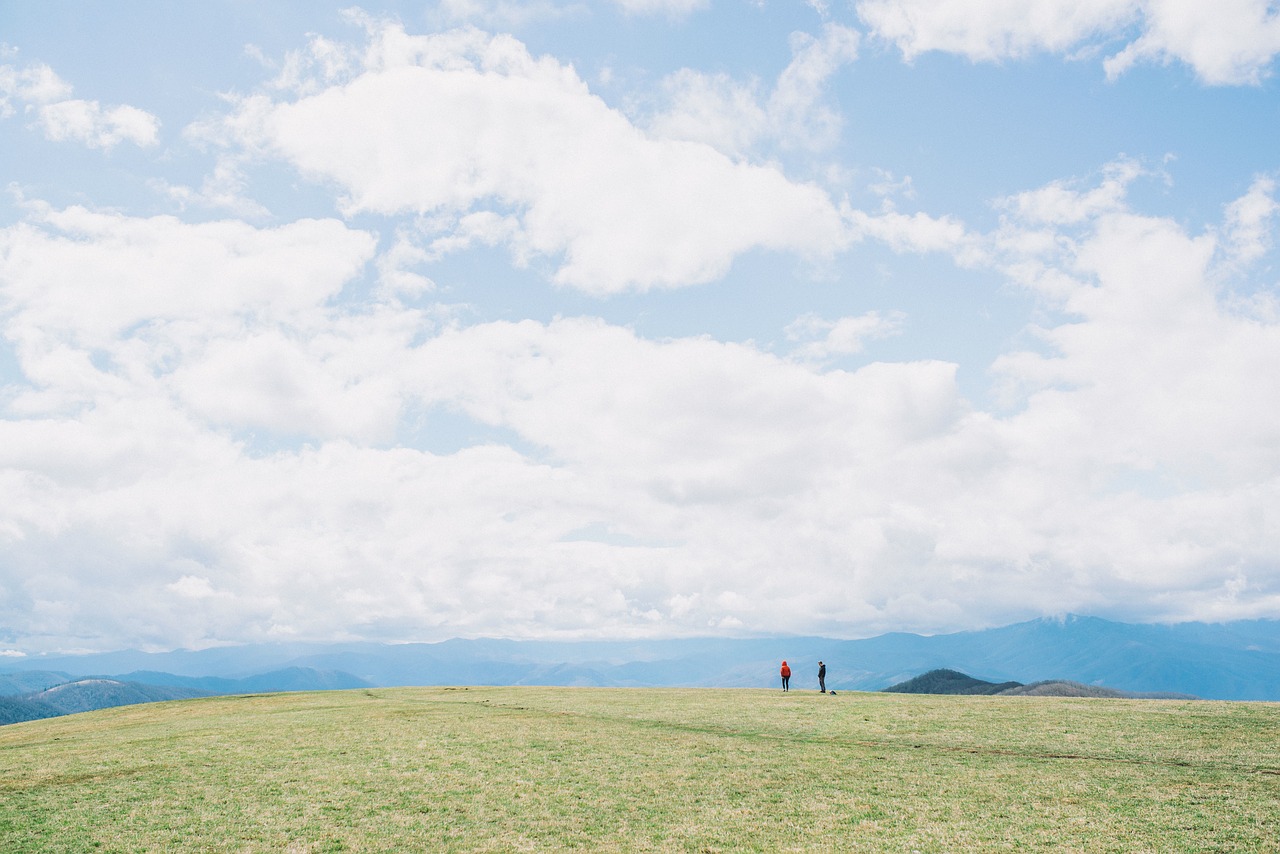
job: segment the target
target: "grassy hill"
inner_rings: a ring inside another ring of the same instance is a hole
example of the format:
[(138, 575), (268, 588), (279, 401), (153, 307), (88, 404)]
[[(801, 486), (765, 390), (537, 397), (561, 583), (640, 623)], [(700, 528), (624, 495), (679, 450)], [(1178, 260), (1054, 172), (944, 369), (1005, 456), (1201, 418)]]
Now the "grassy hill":
[(363, 851), (573, 849), (610, 850), (782, 850), (786, 848), (937, 851), (1035, 847), (1088, 851), (1265, 849), (1280, 837), (1280, 705), (1235, 703), (841, 693), (740, 689), (403, 688), (215, 698), (124, 707), (0, 728), (0, 851)]
[(957, 671), (948, 669), (937, 669), (884, 689), (888, 693), (943, 694), (992, 695), (1024, 687), (1021, 683), (1013, 682), (994, 683), (978, 679)]
[(1168, 699), (1193, 700), (1198, 698), (1186, 694), (1125, 691), (1067, 680), (1045, 680), (1024, 684), (1014, 681), (998, 683), (982, 680), (954, 670), (936, 669), (884, 689), (887, 693), (905, 693), (912, 694), (1017, 696), (1146, 699)]

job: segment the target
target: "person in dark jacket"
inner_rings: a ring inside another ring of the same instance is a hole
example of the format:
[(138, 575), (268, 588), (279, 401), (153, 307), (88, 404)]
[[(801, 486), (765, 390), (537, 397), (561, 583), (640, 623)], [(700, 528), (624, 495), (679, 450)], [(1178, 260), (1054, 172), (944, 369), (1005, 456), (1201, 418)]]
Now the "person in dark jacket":
[(785, 660), (783, 660), (781, 665), (780, 672), (782, 683), (782, 691), (789, 691), (789, 682), (791, 675), (791, 669)]
[(826, 693), (825, 685), (826, 667), (824, 663), (819, 661), (818, 678), (821, 693)]

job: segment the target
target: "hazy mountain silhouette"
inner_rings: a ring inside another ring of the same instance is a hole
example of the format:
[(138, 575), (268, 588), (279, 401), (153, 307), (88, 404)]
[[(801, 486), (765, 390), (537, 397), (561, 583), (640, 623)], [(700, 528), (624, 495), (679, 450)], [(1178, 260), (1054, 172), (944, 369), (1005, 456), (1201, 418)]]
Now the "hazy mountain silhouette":
[(124, 705), (209, 696), (209, 692), (174, 686), (154, 686), (103, 678), (84, 678), (52, 687), (23, 698), (50, 706), (62, 714), (66, 714)]
[(1198, 698), (1193, 695), (1168, 692), (1133, 692), (1092, 685), (1088, 685), (1068, 680), (1047, 680), (1032, 683), (1000, 692), (1000, 696), (1044, 696), (1067, 697), (1119, 698), (1134, 699), (1170, 699), (1193, 700)]
[[(39, 684), (42, 689), (17, 696), (0, 696), (0, 724), (4, 724), (132, 704), (218, 695), (344, 689), (370, 687), (371, 683), (346, 673), (302, 667), (292, 667), (241, 678), (196, 677), (149, 671), (140, 671), (117, 677), (91, 676), (72, 679), (52, 671), (35, 671), (0, 675), (5, 685)], [(53, 686), (44, 685), (51, 679), (64, 676)]]
[(298, 691), (333, 690), (373, 687), (373, 683), (344, 672), (295, 666), (241, 678), (185, 676), (155, 671), (137, 671), (122, 675), (120, 679), (153, 686), (179, 686), (218, 695)]
[(71, 673), (39, 670), (31, 671), (18, 671), (7, 673), (0, 673), (0, 696), (10, 696), (27, 694), (73, 680)]
[[(420, 643), (263, 644), (158, 653), (127, 651), (75, 656), (42, 656), (6, 661), (4, 678), (18, 678), (18, 672), (53, 671), (74, 675), (123, 674), (122, 680), (196, 687), (221, 693), (373, 685), (536, 685), (754, 687), (775, 686), (779, 661), (787, 658), (793, 669), (792, 689), (817, 689), (817, 661), (827, 662), (827, 686), (840, 690), (881, 690), (937, 669), (982, 674), (984, 680), (1033, 684), (1049, 680), (1140, 694), (1159, 693), (1236, 700), (1280, 700), (1280, 621), (1256, 620), (1217, 624), (1144, 625), (1119, 623), (1092, 617), (1069, 616), (1034, 620), (994, 629), (930, 636), (895, 633), (857, 640), (805, 637), (562, 642), (483, 639)], [(343, 673), (361, 682), (295, 683), (276, 681), (230, 685), (203, 679), (245, 680), (293, 668)]]

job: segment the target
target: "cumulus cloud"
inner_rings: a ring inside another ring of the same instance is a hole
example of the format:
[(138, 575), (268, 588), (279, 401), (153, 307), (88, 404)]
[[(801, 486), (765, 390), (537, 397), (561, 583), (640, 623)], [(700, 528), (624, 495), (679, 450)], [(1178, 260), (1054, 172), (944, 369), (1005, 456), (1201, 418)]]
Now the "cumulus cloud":
[(156, 144), (159, 122), (155, 116), (138, 108), (126, 105), (104, 109), (98, 102), (75, 99), (60, 101), (40, 107), (38, 113), (40, 126), (51, 141), (74, 140), (94, 148), (110, 149), (122, 141), (127, 141), (144, 147)]
[(1120, 210), (1125, 206), (1127, 192), (1130, 184), (1145, 173), (1141, 164), (1131, 160), (1122, 160), (1108, 165), (1104, 170), (1103, 179), (1098, 186), (1081, 191), (1076, 188), (1071, 181), (1063, 180), (1055, 181), (1046, 186), (1018, 194), (1002, 201), (1002, 206), (1011, 211), (1020, 223), (1036, 225), (1075, 225), (1103, 214)]
[(0, 232), (0, 295), (6, 308), (5, 336), (12, 342), (29, 386), (11, 391), (10, 410), (34, 417), (73, 413), (84, 407), (158, 396), (181, 401), (195, 417), (242, 431), (262, 428), (289, 435), (367, 437), (392, 433), (399, 403), (386, 381), (375, 376), (387, 342), (413, 335), (417, 321), (411, 315), (369, 311), (350, 317), (326, 304), (373, 256), (373, 237), (333, 221), (306, 220), (262, 231), (234, 220), (191, 225), (169, 217), (137, 218), (73, 208), (59, 211), (37, 206), (29, 221)]
[(660, 138), (681, 139), (708, 144), (731, 156), (744, 157), (775, 127), (767, 111), (758, 82), (741, 83), (725, 73), (705, 73), (685, 68), (666, 76), (662, 84), (665, 109), (649, 119), (647, 126), (650, 133)]
[(93, 148), (110, 149), (124, 140), (144, 147), (156, 144), (159, 127), (159, 119), (147, 111), (128, 105), (104, 107), (97, 101), (69, 98), (73, 88), (64, 81), (47, 65), (42, 64), (19, 69), (11, 65), (0, 66), (0, 118), (15, 114), (14, 99), (24, 103), (27, 110), (34, 110), (37, 126), (41, 128), (47, 138), (53, 141), (76, 141)]
[(1139, 35), (1103, 63), (1108, 75), (1114, 77), (1141, 61), (1185, 63), (1206, 83), (1219, 85), (1256, 83), (1267, 74), (1280, 46), (1280, 15), (1264, 0), (1232, 0), (1210, 6), (1173, 0), (1086, 0), (1050, 0), (934, 3), (927, 0), (863, 0), (857, 4), (858, 14), (876, 36), (895, 43), (908, 59), (931, 50), (953, 52), (978, 61), (997, 61), (1042, 52), (1070, 54), (1101, 48), (1117, 40), (1129, 39), (1135, 27)]
[[(596, 318), (438, 325), (392, 301), (338, 309), (330, 296), (369, 264), (370, 238), (327, 220), (269, 229), (45, 209), (4, 232), (4, 334), (16, 339), (28, 383), (75, 405), (17, 410), (11, 393), (0, 436), (2, 619), (34, 649), (64, 625), (80, 626), (84, 645), (353, 636), (398, 639), (477, 634), (600, 636), (745, 631), (929, 630), (1031, 610), (1089, 609), (1116, 601), (1149, 618), (1250, 616), (1280, 585), (1272, 568), (1280, 503), (1276, 319), (1242, 313), (1219, 294), (1224, 227), (1192, 232), (1172, 221), (1135, 212), (1104, 176), (1095, 186), (1055, 184), (1005, 204), (1006, 221), (984, 251), (999, 270), (1035, 261), (1054, 284), (1036, 292), (1045, 305), (1040, 351), (1011, 352), (994, 366), (1015, 387), (1015, 406), (1004, 415), (980, 411), (958, 391), (956, 365), (940, 361), (874, 362), (846, 371), (822, 364), (906, 323), (900, 315), (802, 316), (787, 330), (808, 359), (700, 337), (655, 340)], [(487, 428), (489, 437), (445, 453), (388, 439), (406, 410), (447, 414)], [(83, 320), (80, 305), (127, 276), (148, 296)], [(1262, 229), (1264, 181), (1226, 212), (1223, 219)], [(267, 275), (259, 263), (302, 247), (330, 255), (295, 273), (300, 256)], [(261, 449), (243, 431), (302, 435), (310, 441)], [(194, 250), (207, 272), (173, 266), (179, 249)], [(1049, 230), (1050, 241), (1017, 239)]]
[(1210, 84), (1255, 84), (1270, 73), (1270, 67), (1280, 49), (1280, 13), (1266, 0), (1228, 0), (1209, 6), (1175, 0), (1154, 0), (1144, 5), (1145, 20), (1142, 35), (1104, 63), (1109, 76), (1116, 76), (1141, 61), (1171, 62), (1176, 60), (1190, 65), (1201, 79)]
[(168, 215), (141, 218), (74, 207), (59, 210), (33, 203), (29, 220), (0, 232), (0, 281), (7, 304), (15, 310), (11, 323), (26, 333), (59, 334), (74, 342), (92, 346), (110, 342), (124, 330), (154, 320), (212, 323), (253, 313), (277, 317), (308, 309), (336, 294), (373, 254), (374, 237), (333, 220), (302, 220), (272, 229), (260, 229), (232, 219), (191, 225)]
[(1265, 175), (1256, 177), (1247, 194), (1231, 203), (1227, 208), (1224, 226), (1224, 247), (1232, 259), (1239, 263), (1247, 264), (1263, 257), (1274, 245), (1275, 218), (1280, 209), (1275, 197), (1276, 183), (1273, 177)]
[[(620, 634), (756, 624), (764, 612), (752, 576), (781, 599), (805, 598), (787, 585), (828, 571), (825, 561), (776, 578), (770, 569), (787, 556), (820, 555), (796, 535), (800, 515), (827, 504), (867, 508), (874, 489), (852, 500), (825, 464), (866, 466), (861, 484), (892, 481), (886, 461), (964, 417), (951, 365), (922, 363), (827, 375), (746, 346), (696, 339), (656, 342), (595, 319), (481, 324), (424, 335), (423, 317), (393, 305), (351, 313), (328, 307), (329, 298), (370, 256), (368, 236), (325, 221), (269, 229), (35, 208), (28, 222), (5, 230), (5, 334), (14, 339), (29, 389), (11, 398), (0, 431), (0, 473), (11, 501), (3, 512), (5, 619), (34, 644), (60, 624), (83, 626), (85, 643), (332, 636), (346, 630), (387, 637), (439, 624), (448, 632)], [(380, 444), (403, 404), (453, 412), (510, 432), (527, 451), (484, 444), (446, 455)], [(315, 446), (261, 454), (242, 435), (253, 430), (313, 437)], [(846, 560), (869, 561), (881, 547), (875, 522), (862, 523)], [(594, 524), (616, 532), (623, 544), (571, 536)], [(761, 519), (760, 530), (745, 539), (732, 529), (742, 513)], [(329, 254), (303, 267), (289, 254), (300, 244)]]
[(877, 214), (854, 209), (849, 214), (849, 219), (856, 235), (862, 239), (871, 238), (882, 242), (899, 252), (937, 252), (951, 254), (963, 261), (977, 250), (973, 237), (959, 220), (951, 216), (935, 217), (925, 213), (903, 214), (891, 209)]
[(1036, 51), (1066, 52), (1083, 40), (1125, 26), (1138, 15), (1139, 4), (1133, 0), (1047, 0), (980, 2), (975, 0), (947, 3), (935, 3), (924, 0), (863, 0), (856, 5), (859, 15), (876, 36), (894, 42), (909, 59), (922, 53), (935, 50), (958, 53), (976, 60), (992, 61), (1012, 57), (1021, 57)]
[(7, 64), (0, 66), (0, 117), (11, 117), (15, 111), (13, 100), (34, 104), (47, 104), (65, 99), (72, 93), (72, 87), (61, 79), (48, 65), (42, 64), (21, 68)]
[[(1270, 317), (1246, 312), (1218, 292), (1224, 276), (1238, 274), (1241, 260), (1259, 253), (1239, 251), (1240, 243), (1255, 249), (1263, 239), (1260, 224), (1274, 212), (1271, 183), (1264, 178), (1226, 210), (1225, 246), (1217, 228), (1195, 234), (1168, 220), (1140, 215), (1114, 202), (1097, 207), (1089, 202), (1099, 190), (1079, 190), (1063, 201), (1066, 210), (1093, 209), (1095, 213), (1048, 243), (1008, 241), (1006, 261), (1016, 272), (1039, 271), (1023, 279), (1061, 312), (1061, 322), (1040, 330), (1046, 353), (1008, 353), (994, 367), (1028, 388), (1028, 410), (1021, 418), (1052, 426), (1065, 449), (1087, 449), (1089, 459), (1181, 484), (1248, 483), (1253, 465), (1270, 472), (1279, 460), (1274, 450), (1279, 433), (1261, 413), (1280, 403), (1280, 387), (1261, 366), (1280, 354), (1280, 329)], [(1051, 191), (1055, 198), (1073, 193), (1056, 184)]]
[(572, 69), (550, 58), (535, 58), (513, 38), (466, 30), (412, 37), (397, 25), (374, 25), (362, 69), (346, 82), (288, 102), (260, 94), (243, 100), (233, 116), (193, 132), (287, 160), (308, 176), (336, 184), (345, 194), (345, 212), (443, 214), (474, 225), (473, 214), (498, 214), (517, 225), (501, 235), (517, 257), (544, 256), (559, 259), (555, 281), (596, 295), (705, 282), (724, 274), (740, 254), (758, 248), (821, 257), (846, 245), (850, 234), (838, 207), (820, 187), (791, 181), (775, 167), (736, 161), (703, 144), (649, 137), (591, 93)]

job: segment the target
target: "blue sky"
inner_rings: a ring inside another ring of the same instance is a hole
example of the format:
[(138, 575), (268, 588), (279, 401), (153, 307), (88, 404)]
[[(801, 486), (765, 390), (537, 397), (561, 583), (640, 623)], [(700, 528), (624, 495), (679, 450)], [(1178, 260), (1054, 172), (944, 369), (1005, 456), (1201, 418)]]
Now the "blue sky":
[(955, 631), (1074, 611), (1133, 621), (1223, 620), (1280, 616), (1280, 323), (1275, 256), (1280, 16), (1254, 0), (1205, 5), (1158, 0), (758, 3), (687, 0), (509, 3), (19, 3), (0, 3), (0, 651), (7, 655), (130, 647), (161, 649), (268, 640), (436, 640), (456, 636), (590, 638)]

